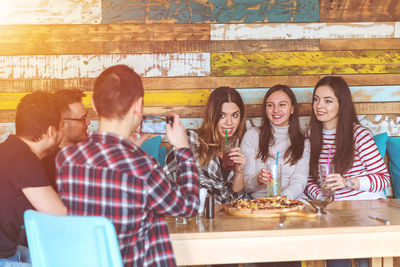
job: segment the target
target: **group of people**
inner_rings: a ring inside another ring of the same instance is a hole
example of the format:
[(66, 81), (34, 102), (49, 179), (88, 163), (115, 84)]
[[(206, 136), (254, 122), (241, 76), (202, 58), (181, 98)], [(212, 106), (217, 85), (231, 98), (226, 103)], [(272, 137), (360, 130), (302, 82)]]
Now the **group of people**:
[[(166, 135), (171, 145), (163, 170), (156, 160), (141, 150), (139, 145), (148, 137), (136, 138), (143, 114), (144, 89), (140, 78), (131, 68), (119, 64), (103, 71), (94, 83), (92, 105), (99, 118), (99, 129), (87, 136), (88, 115), (81, 101), (83, 94), (78, 90), (60, 90), (55, 93), (35, 92), (24, 97), (17, 107), (16, 134), (9, 137), (0, 147), (0, 266), (30, 266), (27, 248), (21, 245), (20, 236), (24, 210), (31, 209), (58, 215), (95, 215), (108, 217), (115, 225), (124, 266), (176, 266), (166, 222), (164, 216), (195, 217), (199, 208), (199, 188), (204, 188), (221, 204), (248, 197), (255, 198), (266, 196), (271, 173), (265, 167), (267, 163), (279, 161), (282, 165), (282, 194), (291, 199), (319, 199), (322, 195), (318, 180), (318, 165), (327, 163), (328, 157), (336, 172), (326, 176), (338, 200), (385, 198), (384, 189), (388, 187), (391, 178), (369, 130), (359, 124), (352, 100), (350, 90), (343, 78), (330, 76), (321, 79), (313, 89), (311, 122), (305, 132), (300, 128), (299, 107), (294, 92), (286, 85), (275, 85), (268, 90), (263, 101), (261, 126), (246, 130), (246, 109), (240, 94), (231, 87), (219, 87), (209, 95), (200, 129), (186, 131), (176, 113), (172, 125), (166, 125)], [(226, 145), (231, 147), (228, 157), (233, 162), (234, 168), (223, 167)]]
[[(326, 183), (331, 186), (337, 200), (374, 199), (385, 198), (384, 190), (391, 183), (388, 171), (369, 130), (359, 124), (352, 100), (350, 89), (342, 77), (329, 76), (321, 79), (315, 86), (312, 97), (312, 112), (310, 122), (305, 132), (301, 129), (299, 119), (299, 106), (292, 90), (286, 85), (275, 85), (268, 90), (263, 101), (261, 126), (246, 130), (245, 117), (246, 119), (245, 106), (239, 93), (234, 89), (227, 87), (216, 88), (211, 94), (206, 106), (202, 125), (198, 130), (187, 130), (189, 143), (195, 157), (200, 174), (200, 186), (207, 189), (209, 194), (214, 196), (217, 203), (224, 204), (236, 199), (246, 197), (258, 198), (268, 196), (267, 185), (271, 178), (270, 170), (265, 169), (268, 163), (273, 164), (278, 161), (282, 164), (282, 195), (295, 200), (300, 200), (304, 198), (319, 199), (322, 195), (319, 180), (318, 165), (329, 163), (335, 167), (335, 172), (326, 176)], [(226, 133), (230, 144), (234, 144), (230, 157), (237, 167), (233, 170), (227, 170), (222, 167)], [(173, 179), (176, 172), (176, 158), (174, 148), (168, 153), (164, 170), (169, 178)]]

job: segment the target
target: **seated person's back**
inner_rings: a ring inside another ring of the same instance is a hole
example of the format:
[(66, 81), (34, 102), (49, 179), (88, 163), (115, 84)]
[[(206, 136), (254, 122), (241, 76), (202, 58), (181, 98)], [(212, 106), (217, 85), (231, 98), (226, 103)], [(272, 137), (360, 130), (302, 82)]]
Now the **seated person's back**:
[(139, 76), (127, 66), (119, 65), (107, 69), (96, 79), (93, 97), (93, 104), (99, 115), (99, 131), (90, 134), (89, 138), (75, 145), (64, 148), (57, 156), (57, 182), (60, 194), (67, 206), (69, 215), (94, 215), (105, 216), (111, 219), (116, 227), (122, 256), (125, 266), (172, 266), (176, 265), (164, 215), (175, 216), (195, 216), (199, 207), (198, 190), (198, 174), (193, 155), (184, 137), (185, 131), (176, 114), (172, 126), (167, 125), (167, 135), (172, 145), (177, 146), (180, 174), (176, 183), (167, 179), (158, 163), (128, 139), (140, 124), (143, 110), (143, 87)]

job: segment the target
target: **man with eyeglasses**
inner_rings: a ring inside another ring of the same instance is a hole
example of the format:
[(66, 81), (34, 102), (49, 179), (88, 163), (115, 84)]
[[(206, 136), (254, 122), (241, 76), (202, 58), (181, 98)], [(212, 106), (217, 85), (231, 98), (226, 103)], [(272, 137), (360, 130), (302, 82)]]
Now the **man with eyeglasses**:
[(54, 96), (63, 114), (64, 120), (63, 137), (58, 148), (43, 159), (43, 163), (50, 182), (54, 189), (57, 191), (56, 180), (56, 175), (55, 158), (60, 149), (67, 146), (75, 144), (87, 138), (87, 132), (90, 121), (87, 110), (85, 108), (82, 102), (82, 98), (86, 96), (80, 89), (63, 89), (55, 91)]

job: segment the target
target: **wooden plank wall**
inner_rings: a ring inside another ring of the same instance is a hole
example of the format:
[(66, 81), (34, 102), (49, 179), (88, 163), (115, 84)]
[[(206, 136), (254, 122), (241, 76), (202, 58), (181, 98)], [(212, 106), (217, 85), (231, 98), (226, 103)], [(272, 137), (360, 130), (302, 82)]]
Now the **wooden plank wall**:
[(400, 3), (395, 0), (380, 1), (376, 0), (191, 0), (184, 1), (135, 0), (14, 0), (0, 3), (0, 142), (12, 131), (16, 105), (23, 95), (36, 90), (53, 91), (65, 88), (76, 87), (85, 90), (89, 96), (85, 99), (85, 106), (90, 110), (90, 98), (94, 79), (107, 67), (117, 64), (127, 64), (142, 76), (146, 90), (145, 103), (145, 112), (159, 114), (169, 111), (175, 111), (183, 117), (186, 127), (198, 127), (201, 121), (203, 107), (211, 90), (219, 86), (230, 86), (238, 89), (246, 102), (249, 116), (253, 124), (259, 123), (260, 105), (267, 89), (277, 83), (286, 84), (293, 88), (301, 105), (302, 125), (306, 125), (309, 119), (312, 88), (323, 75), (342, 75), (349, 82), (361, 122), (375, 133), (387, 131), (393, 136), (400, 136)]

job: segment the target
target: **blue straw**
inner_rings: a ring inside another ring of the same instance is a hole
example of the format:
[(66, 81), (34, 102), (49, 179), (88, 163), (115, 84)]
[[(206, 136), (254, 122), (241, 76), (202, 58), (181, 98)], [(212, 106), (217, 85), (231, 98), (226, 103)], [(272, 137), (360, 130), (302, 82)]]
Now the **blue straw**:
[(277, 153), (276, 160), (276, 166), (278, 167), (279, 154), (279, 150)]
[[(277, 177), (278, 173), (278, 165), (279, 155), (279, 151), (277, 152), (276, 161), (276, 166), (274, 176)], [(277, 181), (274, 181), (273, 186), (273, 193), (271, 194), (276, 195), (277, 193)]]

